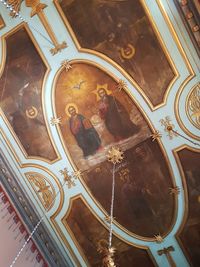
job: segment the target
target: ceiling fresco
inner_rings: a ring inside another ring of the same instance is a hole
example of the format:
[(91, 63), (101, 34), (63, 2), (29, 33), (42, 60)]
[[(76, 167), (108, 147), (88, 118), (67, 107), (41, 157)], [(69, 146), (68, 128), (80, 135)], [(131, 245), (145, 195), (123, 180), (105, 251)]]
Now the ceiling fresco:
[[(27, 228), (28, 237), (33, 238), (35, 246), (42, 256), (39, 264), (31, 260), (26, 267), (43, 266), (77, 266), (129, 267), (133, 266), (158, 267), (198, 267), (200, 263), (200, 246), (199, 217), (200, 192), (199, 188), (200, 166), (200, 141), (199, 126), (200, 122), (199, 73), (200, 68), (197, 51), (198, 47), (181, 11), (185, 1), (157, 1), (142, 0), (133, 1), (129, 0), (70, 0), (18, 1), (2, 1), (0, 4), (0, 188), (8, 195)], [(19, 263), (29, 245), (21, 242), (22, 249), (8, 256), (8, 265), (13, 261)], [(198, 12), (197, 1), (193, 1), (191, 12)]]
[[(7, 56), (0, 82), (1, 93), (1, 108), (4, 113), (17, 137), (18, 137), (27, 155), (41, 157), (51, 160), (56, 159), (56, 154), (52, 144), (48, 135), (47, 129), (45, 125), (44, 117), (42, 107), (42, 87), (47, 69), (32, 42), (25, 28), (21, 28), (11, 34), (5, 39)], [(12, 45), (14, 41), (16, 43), (18, 48), (16, 53), (16, 47)]]
[(173, 69), (167, 59), (157, 39), (156, 35), (148, 17), (140, 1), (136, 0), (132, 6), (131, 0), (123, 1), (84, 1), (79, 0), (75, 1), (68, 1), (64, 0), (59, 2), (62, 10), (69, 22), (75, 36), (81, 47), (97, 51), (107, 56), (122, 67), (141, 88), (152, 104), (155, 106), (163, 102), (163, 98), (170, 83), (174, 76)]

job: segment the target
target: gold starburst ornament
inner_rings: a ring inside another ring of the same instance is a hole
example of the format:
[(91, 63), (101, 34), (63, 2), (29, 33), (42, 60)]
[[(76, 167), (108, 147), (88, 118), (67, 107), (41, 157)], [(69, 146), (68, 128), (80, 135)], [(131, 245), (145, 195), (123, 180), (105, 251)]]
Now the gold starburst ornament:
[(162, 137), (162, 135), (157, 129), (152, 135), (151, 133), (152, 141), (154, 141)]
[(61, 66), (65, 68), (66, 72), (68, 72), (71, 68), (72, 70), (72, 67), (68, 60), (65, 60), (61, 62)]
[(171, 194), (178, 195), (180, 192), (180, 187), (176, 186), (174, 187), (170, 187), (169, 190), (170, 195)]
[(118, 82), (117, 87), (117, 89), (120, 93), (122, 90), (126, 90), (127, 88), (127, 83), (123, 80), (120, 79)]
[(157, 243), (162, 243), (163, 241), (163, 239), (161, 235), (159, 233), (158, 235), (154, 235), (155, 238)]
[(124, 159), (124, 155), (123, 151), (119, 150), (121, 149), (117, 147), (111, 147), (108, 152), (107, 157), (108, 161), (112, 162), (113, 164), (122, 163), (120, 162)]
[(77, 179), (81, 179), (82, 178), (82, 174), (81, 170), (76, 170), (78, 171), (75, 171), (72, 173), (72, 177), (76, 179), (79, 178)]
[(102, 262), (102, 266), (105, 267), (116, 267), (114, 260), (114, 255), (116, 251), (117, 250), (113, 247), (111, 247), (105, 250), (104, 251), (105, 254), (104, 255)]

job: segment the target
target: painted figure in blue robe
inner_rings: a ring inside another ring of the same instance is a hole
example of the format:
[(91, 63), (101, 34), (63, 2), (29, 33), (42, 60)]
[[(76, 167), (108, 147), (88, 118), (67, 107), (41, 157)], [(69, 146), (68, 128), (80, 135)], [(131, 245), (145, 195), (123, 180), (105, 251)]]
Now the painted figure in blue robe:
[(79, 147), (82, 149), (84, 157), (95, 154), (100, 147), (101, 145), (101, 141), (97, 132), (91, 123), (89, 119), (85, 118), (82, 114), (78, 114), (77, 109), (75, 106), (71, 105), (68, 107), (68, 112), (70, 116), (69, 124), (71, 132), (75, 138)]

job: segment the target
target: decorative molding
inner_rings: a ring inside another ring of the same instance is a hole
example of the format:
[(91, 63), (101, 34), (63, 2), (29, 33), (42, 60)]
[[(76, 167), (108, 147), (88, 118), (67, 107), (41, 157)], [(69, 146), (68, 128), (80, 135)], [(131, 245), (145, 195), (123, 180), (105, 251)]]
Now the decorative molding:
[(30, 183), (35, 192), (37, 196), (40, 200), (45, 209), (48, 210), (52, 207), (55, 201), (55, 191), (53, 186), (49, 180), (41, 174), (33, 172), (30, 172), (25, 174), (26, 177)]
[[(59, 44), (52, 28), (44, 12), (43, 13), (43, 9), (47, 7), (47, 5), (39, 2), (41, 1), (39, 0), (25, 0), (25, 2), (26, 6), (31, 8), (30, 18), (36, 15), (38, 16), (40, 20), (48, 34), (51, 40), (52, 41), (48, 40), (55, 47), (50, 49), (51, 54), (54, 55), (61, 51), (62, 49), (67, 48), (67, 44), (64, 40), (61, 44)], [(22, 0), (7, 0), (8, 7), (10, 7), (11, 13), (10, 11), (10, 16), (14, 17), (18, 17), (22, 19), (22, 21), (26, 21), (24, 19), (19, 13), (22, 2)], [(40, 36), (41, 34), (45, 39), (45, 35), (44, 37), (40, 32)]]
[[(193, 2), (192, 4), (193, 1), (183, 0), (177, 0), (178, 4), (179, 4), (179, 8), (182, 14), (182, 16), (184, 19), (185, 24), (187, 27), (190, 34), (192, 38), (195, 42), (197, 47), (200, 48), (200, 28), (198, 24), (198, 15), (199, 17), (198, 11), (195, 6)], [(198, 53), (198, 48), (197, 51)]]
[(196, 128), (200, 129), (200, 83), (191, 89), (191, 90), (188, 95), (186, 102), (186, 113), (190, 121)]
[[(181, 238), (181, 234), (186, 233), (190, 233), (190, 226), (188, 222), (189, 222), (190, 218), (190, 210), (193, 214), (193, 210), (189, 205), (191, 202), (192, 197), (190, 197), (189, 188), (188, 184), (187, 175), (190, 177), (191, 172), (189, 171), (184, 170), (184, 168), (185, 164), (182, 162), (181, 158), (180, 153), (184, 151), (190, 152), (197, 153), (200, 155), (200, 150), (196, 148), (191, 147), (188, 145), (181, 145), (181, 146), (173, 150), (173, 153), (181, 175), (181, 179), (183, 187), (184, 199), (184, 203), (185, 207), (184, 211), (183, 218), (180, 225), (178, 230), (175, 235), (179, 245), (183, 252), (190, 266), (192, 266), (195, 264), (193, 259), (193, 253), (191, 253), (191, 248), (188, 242), (188, 235), (186, 238), (186, 242), (183, 242), (183, 239)], [(195, 195), (197, 190), (195, 187), (195, 191), (194, 189), (193, 191)], [(198, 222), (193, 221), (193, 226)], [(189, 178), (190, 181), (194, 181), (193, 178)], [(191, 157), (190, 159), (190, 165), (191, 163)], [(189, 158), (189, 155), (186, 157)], [(198, 163), (196, 166), (198, 167)], [(197, 200), (198, 202), (198, 197)]]
[[(99, 64), (95, 62), (91, 62), (90, 60), (85, 60), (87, 59), (82, 60), (78, 59), (80, 60), (73, 60), (69, 62), (72, 64), (72, 68), (73, 68), (74, 64), (84, 63), (93, 65), (100, 69), (104, 71), (113, 78), (116, 82), (117, 83), (118, 81), (115, 76), (103, 67), (99, 66)], [(155, 241), (154, 232), (152, 237), (146, 237), (140, 236), (127, 230), (127, 229), (116, 222), (117, 227), (121, 230), (125, 232), (127, 234), (140, 240), (151, 241)], [(105, 210), (101, 205), (95, 198), (88, 187), (88, 186), (85, 181), (87, 176), (87, 173), (83, 173), (85, 178), (81, 179), (80, 178), (81, 185), (82, 184), (89, 194), (92, 200), (98, 207), (101, 211), (105, 213)], [(133, 96), (129, 93), (131, 92), (126, 92), (130, 97), (130, 98), (136, 106), (140, 111), (146, 120), (151, 131), (149, 134), (149, 139), (150, 137), (150, 133), (155, 131), (155, 129), (152, 125), (149, 119), (146, 115), (142, 109), (135, 100)], [(61, 140), (66, 154), (74, 170), (78, 169), (77, 168), (77, 167), (73, 161), (73, 159), (67, 147), (61, 132), (61, 131), (58, 126), (58, 130), (59, 134)], [(169, 167), (170, 165), (169, 159), (163, 146), (162, 142), (158, 139), (157, 141), (160, 147), (166, 161), (168, 165), (171, 177), (172, 177), (173, 183), (174, 185), (175, 183), (174, 176), (171, 168)], [(56, 85), (59, 79), (59, 75), (64, 71), (61, 67), (57, 72), (55, 76), (54, 81), (52, 97), (52, 102), (55, 103), (56, 87)], [(170, 230), (163, 234), (163, 236), (167, 236), (168, 234), (174, 226), (176, 217), (175, 214), (177, 214), (177, 209), (175, 206), (173, 218), (173, 222), (170, 228)], [(101, 170), (98, 166), (95, 170), (96, 171), (101, 172)], [(54, 111), (53, 113), (58, 115), (55, 108), (55, 104), (54, 106)], [(58, 228), (58, 226), (55, 222), (55, 218), (53, 222)], [(58, 231), (60, 231), (59, 228)]]
[(154, 236), (156, 240), (156, 243), (162, 243), (164, 240), (160, 234)]
[(59, 44), (55, 35), (50, 24), (49, 23), (47, 18), (44, 12), (42, 10), (48, 6), (45, 4), (40, 3), (40, 1), (38, 0), (26, 0), (26, 6), (32, 8), (30, 16), (32, 17), (35, 15), (37, 15), (42, 23), (48, 34), (54, 46), (54, 48), (50, 49), (51, 54), (54, 55), (61, 51), (63, 49), (67, 47), (67, 43), (64, 41), (60, 44)]
[(171, 252), (173, 252), (175, 250), (173, 246), (170, 246), (166, 248), (165, 247), (162, 249), (157, 251), (158, 255), (160, 256), (164, 254), (166, 257), (170, 266), (172, 267), (176, 267), (176, 265), (170, 253)]
[(26, 6), (31, 8), (32, 9), (31, 12), (30, 16), (33, 17), (35, 15), (39, 15), (40, 12), (44, 10), (43, 9), (47, 7), (47, 5), (39, 2), (41, 1), (39, 0), (25, 0)]
[(180, 194), (180, 187), (176, 186), (175, 187), (169, 188), (169, 193), (172, 194), (176, 195)]
[(157, 130), (152, 134), (151, 135), (152, 141), (154, 142), (156, 140), (161, 138), (162, 136), (162, 134)]
[(4, 28), (6, 26), (2, 16), (0, 14), (0, 30)]
[[(44, 119), (45, 125), (48, 135), (48, 136), (52, 149), (55, 153), (55, 158), (53, 159), (49, 159), (44, 157), (32, 155), (29, 155), (16, 134), (11, 126), (11, 125), (8, 119), (5, 115), (2, 109), (0, 109), (0, 117), (1, 117), (11, 133), (16, 143), (24, 157), (31, 160), (35, 159), (42, 160), (50, 164), (52, 164), (60, 159), (60, 154), (56, 146), (52, 136), (50, 133), (49, 126), (44, 115), (43, 111), (42, 110), (42, 115)], [(30, 39), (39, 57), (40, 57), (42, 62), (46, 68), (46, 70), (41, 87), (41, 92), (45, 90), (44, 89), (50, 70), (50, 66), (47, 60), (44, 56), (37, 42), (29, 28), (28, 25), (23, 23), (18, 25), (7, 32), (2, 36), (3, 52), (5, 48), (6, 50), (6, 40), (14, 34), (19, 31), (23, 29), (26, 33)], [(3, 137), (7, 144), (10, 148), (17, 162), (21, 164), (21, 162), (19, 158), (19, 156), (16, 152), (16, 145), (13, 146), (10, 141), (5, 134), (3, 129), (1, 128), (0, 127), (0, 132), (3, 136)], [(3, 53), (2, 65), (1, 63), (0, 66), (0, 76), (2, 75), (5, 69), (6, 65), (6, 53)], [(41, 106), (44, 101), (44, 94), (41, 94)]]
[[(86, 208), (90, 211), (92, 215), (101, 225), (103, 227), (108, 231), (109, 226), (108, 226), (110, 218), (110, 216), (106, 216), (105, 218), (101, 219), (91, 207), (87, 201), (82, 194), (80, 194), (74, 196), (70, 198), (69, 206), (68, 209), (65, 214), (62, 218), (61, 220), (68, 233), (71, 237), (79, 252), (87, 264), (87, 266), (91, 266), (90, 265), (82, 248), (79, 242), (79, 239), (77, 239), (77, 235), (75, 236), (72, 230), (67, 221), (70, 215), (73, 210), (73, 206), (76, 200), (80, 199), (84, 204)], [(126, 240), (120, 235), (116, 232), (114, 232), (115, 238), (116, 241), (116, 237), (117, 238), (125, 244), (132, 246), (134, 248), (138, 248), (144, 250), (146, 250), (154, 266), (158, 267), (158, 266), (155, 260), (147, 246), (142, 245), (135, 243), (129, 242), (131, 241)], [(96, 246), (97, 250), (99, 247), (99, 241), (101, 241), (101, 238), (96, 244)], [(108, 244), (108, 240), (104, 239), (107, 244)], [(57, 225), (57, 227), (61, 227), (59, 226)], [(76, 265), (79, 266), (81, 265)]]
[[(113, 66), (123, 74), (127, 79), (137, 90), (144, 98), (147, 104), (148, 104), (152, 111), (161, 108), (161, 107), (166, 105), (168, 95), (171, 90), (172, 87), (180, 75), (165, 44), (161, 35), (150, 12), (145, 0), (141, 0), (141, 4), (151, 25), (157, 39), (162, 48), (163, 51), (173, 71), (174, 75), (174, 76), (167, 87), (165, 91), (164, 96), (162, 102), (156, 105), (153, 105), (150, 99), (141, 88), (135, 81), (126, 71), (126, 70), (113, 60), (106, 55), (100, 52), (92, 50), (92, 49), (81, 47), (81, 45), (78, 40), (72, 28), (72, 27), (64, 13), (59, 0), (53, 0), (54, 4), (58, 11), (60, 15), (76, 46), (79, 52), (88, 53), (97, 56), (101, 58)], [(184, 53), (184, 58), (185, 60), (187, 65), (189, 65), (188, 69), (191, 69), (189, 61), (187, 59), (185, 54)], [(183, 49), (180, 43), (179, 40), (175, 40), (178, 42), (179, 48)], [(173, 28), (173, 26), (172, 25), (168, 25), (169, 29)], [(164, 13), (164, 17), (168, 16), (166, 15), (168, 14)]]
[(17, 16), (16, 12), (17, 14), (20, 10), (21, 6), (23, 0), (7, 0), (7, 3), (12, 7), (14, 11), (11, 11), (10, 14), (11, 17), (15, 17)]
[[(38, 246), (35, 241), (31, 237), (28, 241), (29, 235), (24, 222), (19, 215), (9, 196), (2, 185), (0, 184), (0, 203), (1, 211), (0, 209), (1, 217), (1, 223), (6, 224), (8, 225), (7, 232), (8, 230), (7, 234), (12, 233), (13, 239), (13, 248), (22, 244), (27, 241), (29, 244), (29, 248), (26, 248), (25, 253), (22, 257), (22, 262), (27, 265), (34, 264), (42, 263), (42, 267), (46, 267), (48, 266), (46, 262), (38, 248)], [(16, 257), (12, 263), (12, 267), (13, 266), (15, 262)]]
[(108, 161), (112, 162), (114, 164), (121, 163), (121, 161), (122, 161), (124, 157), (124, 153), (119, 149), (121, 148), (116, 147), (112, 147), (108, 150), (107, 157)]
[(81, 170), (77, 170), (72, 173), (72, 176), (74, 179), (78, 179), (76, 178), (81, 179), (82, 178), (82, 174)]
[(50, 121), (51, 125), (54, 126), (60, 124), (61, 124), (61, 120), (62, 118), (61, 117), (57, 118), (56, 117), (52, 117)]
[[(29, 231), (31, 232), (40, 219), (37, 214), (33, 205), (27, 197), (26, 194), (21, 187), (16, 179), (17, 175), (14, 174), (11, 169), (5, 162), (4, 158), (0, 150), (0, 173), (1, 181), (6, 191), (9, 195), (12, 201), (16, 207), (21, 217), (26, 224)], [(34, 239), (36, 243), (41, 250), (42, 254), (45, 255), (46, 259), (50, 266), (65, 266), (70, 266), (71, 262), (67, 256), (68, 260), (63, 256), (53, 240), (53, 238), (51, 234), (48, 230), (42, 222), (37, 230), (34, 235)]]
[(74, 174), (73, 176), (69, 174), (69, 170), (68, 172), (67, 168), (62, 169), (64, 170), (60, 170), (60, 173), (64, 176), (64, 180), (67, 184), (68, 188), (69, 189), (77, 185), (75, 183), (74, 180), (75, 178), (76, 180), (76, 176)]
[(65, 68), (66, 72), (68, 72), (71, 68), (72, 70), (72, 65), (70, 64), (68, 60), (65, 60), (61, 62), (61, 66)]
[(128, 90), (127, 84), (126, 81), (120, 79), (118, 82), (117, 86), (117, 90), (120, 92), (123, 90)]
[(174, 124), (171, 123), (171, 120), (169, 116), (164, 117), (166, 118), (160, 120), (161, 126), (164, 126), (164, 131), (168, 133), (168, 135), (166, 136), (168, 136), (170, 140), (177, 136), (176, 132), (174, 132), (174, 126), (175, 128)]

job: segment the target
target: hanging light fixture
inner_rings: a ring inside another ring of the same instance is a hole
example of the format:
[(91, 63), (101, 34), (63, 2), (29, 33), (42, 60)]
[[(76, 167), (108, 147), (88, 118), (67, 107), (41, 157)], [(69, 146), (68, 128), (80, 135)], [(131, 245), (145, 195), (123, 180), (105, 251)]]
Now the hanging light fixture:
[(108, 243), (108, 247), (102, 248), (101, 249), (100, 253), (103, 255), (102, 264), (103, 267), (116, 267), (114, 260), (114, 255), (116, 251), (116, 250), (112, 245), (113, 226), (113, 222), (114, 216), (113, 218), (114, 208), (115, 188), (115, 168), (116, 164), (120, 164), (124, 157), (124, 153), (117, 147), (111, 147), (111, 148), (108, 152), (107, 157), (108, 161), (112, 163), (113, 164), (112, 177), (112, 184), (111, 203), (110, 207), (109, 226), (109, 232)]

